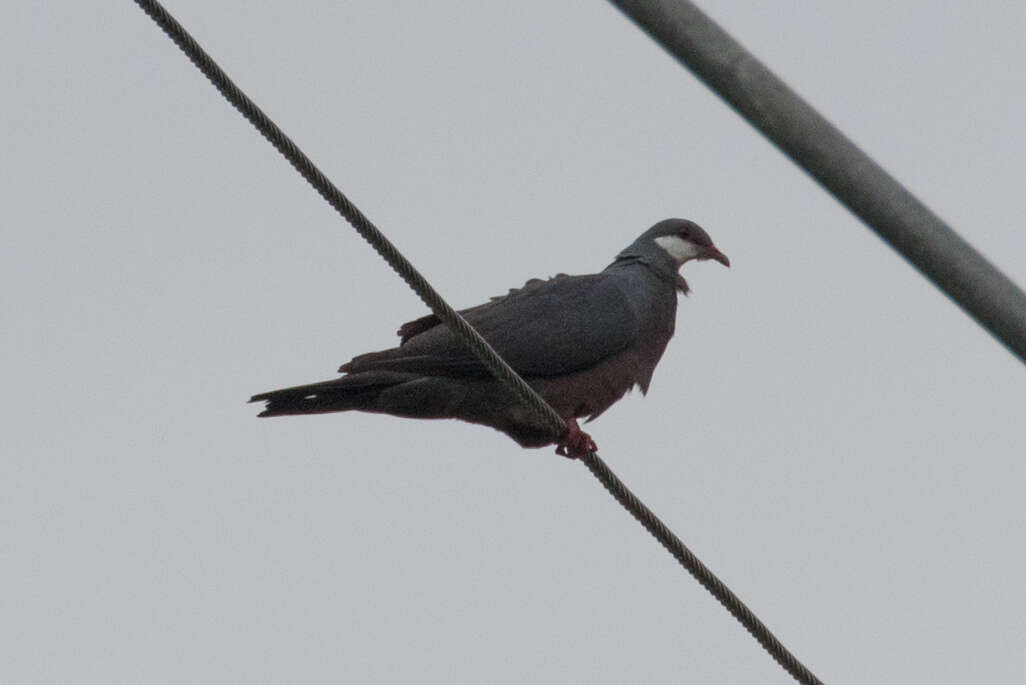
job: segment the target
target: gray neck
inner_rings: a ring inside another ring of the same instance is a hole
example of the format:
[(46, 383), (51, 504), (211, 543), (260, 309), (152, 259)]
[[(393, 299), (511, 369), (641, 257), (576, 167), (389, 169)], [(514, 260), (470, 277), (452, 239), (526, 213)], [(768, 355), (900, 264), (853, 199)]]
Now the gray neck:
[(689, 293), (690, 289), (685, 279), (679, 274), (677, 264), (667, 255), (644, 254), (634, 250), (632, 245), (618, 254), (615, 260), (604, 270), (608, 272), (636, 269), (643, 269), (669, 284), (685, 295)]

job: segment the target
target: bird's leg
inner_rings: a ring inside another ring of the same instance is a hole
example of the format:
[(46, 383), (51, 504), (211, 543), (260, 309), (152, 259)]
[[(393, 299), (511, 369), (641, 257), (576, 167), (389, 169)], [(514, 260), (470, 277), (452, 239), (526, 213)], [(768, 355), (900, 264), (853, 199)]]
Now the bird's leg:
[(593, 439), (586, 433), (581, 430), (576, 419), (572, 417), (567, 420), (568, 432), (562, 441), (557, 446), (556, 453), (572, 459), (579, 458), (590, 452), (597, 451), (597, 446)]

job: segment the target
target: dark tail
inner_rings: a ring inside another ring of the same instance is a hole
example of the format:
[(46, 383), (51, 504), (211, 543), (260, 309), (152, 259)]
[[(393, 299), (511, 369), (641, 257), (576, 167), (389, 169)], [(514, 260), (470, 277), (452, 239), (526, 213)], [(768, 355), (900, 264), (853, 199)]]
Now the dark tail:
[(282, 389), (254, 395), (249, 402), (266, 402), (266, 407), (258, 416), (265, 417), (287, 415), (327, 413), (351, 410), (377, 411), (377, 399), (381, 392), (395, 384), (397, 379), (389, 378), (390, 374), (375, 378), (358, 378), (369, 374), (360, 374), (356, 376), (348, 376), (328, 381)]

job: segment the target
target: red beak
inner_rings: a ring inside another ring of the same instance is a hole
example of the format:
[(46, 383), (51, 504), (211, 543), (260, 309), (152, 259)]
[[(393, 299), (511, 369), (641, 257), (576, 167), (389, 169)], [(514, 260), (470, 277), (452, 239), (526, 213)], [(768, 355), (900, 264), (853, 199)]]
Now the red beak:
[(730, 264), (729, 258), (714, 246), (710, 246), (705, 249), (702, 259), (712, 259), (717, 261), (729, 268)]

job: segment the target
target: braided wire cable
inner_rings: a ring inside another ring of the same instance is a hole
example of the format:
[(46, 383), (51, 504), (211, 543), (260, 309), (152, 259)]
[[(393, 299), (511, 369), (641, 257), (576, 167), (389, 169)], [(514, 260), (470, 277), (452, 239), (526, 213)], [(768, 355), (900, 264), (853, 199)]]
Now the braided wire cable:
[(136, 0), (138, 5), (155, 21), (217, 89), (286, 159), (338, 213), (342, 215), (420, 298), (442, 322), (454, 329), (462, 340), (482, 361), (490, 372), (510, 388), (522, 401), (533, 409), (555, 436), (561, 436), (567, 433), (567, 424), (491, 347), (488, 342), (455, 311), (391, 242), (319, 169), (309, 158), (229, 77), (181, 25), (158, 1)]
[[(312, 162), (299, 148), (226, 74), (167, 10), (157, 0), (134, 0), (160, 27), (235, 108), (239, 110), (336, 211), (340, 213), (410, 287), (441, 321), (452, 328), (464, 342), (483, 362), (491, 373), (509, 388), (543, 420), (554, 436), (561, 437), (567, 434), (568, 424), (495, 351), (480, 334), (455, 311), (388, 239)], [(799, 682), (809, 685), (817, 685), (821, 683), (772, 633), (738, 597), (704, 565), (656, 515), (642, 503), (595, 452), (591, 451), (581, 457), (586, 466), (611, 494), (743, 625), (783, 668)]]
[(764, 648), (778, 664), (803, 685), (823, 685), (821, 681), (788, 650), (770, 630), (738, 596), (734, 593), (637, 497), (595, 452), (590, 452), (581, 458), (587, 467), (606, 489), (654, 538), (709, 592), (729, 611)]

